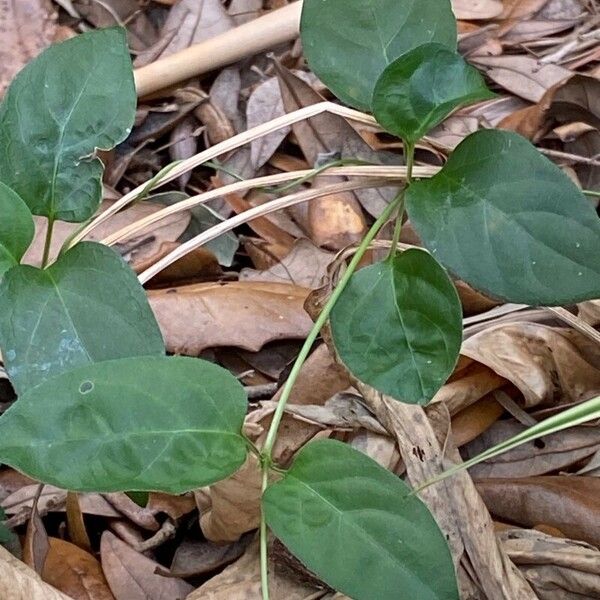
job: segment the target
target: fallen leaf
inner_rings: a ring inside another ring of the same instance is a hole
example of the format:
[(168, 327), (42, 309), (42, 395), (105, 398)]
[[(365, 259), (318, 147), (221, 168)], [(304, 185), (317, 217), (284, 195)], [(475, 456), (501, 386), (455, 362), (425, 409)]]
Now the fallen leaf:
[(548, 1), (549, 0), (503, 0), (504, 9), (500, 17), (502, 19), (515, 19), (513, 20), (521, 19), (525, 20), (541, 10)]
[[(258, 543), (253, 543), (239, 560), (225, 569), (222, 573), (212, 578), (206, 583), (189, 595), (186, 600), (254, 600), (261, 597), (261, 591)], [(285, 574), (275, 565), (270, 565), (270, 592), (272, 600), (311, 600), (315, 598), (319, 598), (322, 594), (315, 595), (316, 589), (312, 587), (295, 581)]]
[(163, 493), (155, 492), (150, 492), (146, 509), (156, 515), (162, 513), (166, 514), (175, 521), (195, 510), (196, 507), (194, 499), (191, 494), (187, 494), (180, 496), (175, 496)]
[(194, 588), (181, 579), (165, 577), (155, 573), (156, 569), (160, 567), (158, 563), (137, 552), (110, 532), (106, 531), (102, 534), (101, 543), (101, 554), (102, 568), (111, 590), (116, 600), (184, 600)]
[(535, 141), (541, 140), (550, 130), (559, 125), (576, 122), (586, 123), (595, 128), (600, 130), (600, 81), (592, 77), (576, 74), (567, 80), (552, 87), (548, 90), (536, 105), (518, 111), (508, 116), (499, 124), (500, 128), (513, 130)]
[(499, 534), (503, 547), (513, 561), (519, 568), (536, 592), (537, 597), (541, 600), (555, 600), (600, 598), (600, 550), (583, 542), (556, 538), (534, 530), (524, 530), (512, 529)]
[(554, 64), (542, 64), (536, 59), (523, 55), (506, 55), (493, 57), (476, 56), (472, 57), (472, 62), (491, 79), (505, 89), (516, 95), (532, 102), (539, 102), (550, 88), (569, 77), (572, 73), (567, 69)]
[[(596, 159), (600, 156), (600, 131), (592, 130), (581, 135), (576, 139), (565, 144), (565, 151), (585, 158)], [(595, 165), (582, 163), (575, 165), (577, 176), (582, 189), (600, 191), (600, 169)]]
[(149, 300), (161, 328), (168, 351), (173, 353), (196, 356), (206, 348), (221, 346), (234, 346), (257, 352), (267, 342), (282, 339), (303, 339), (309, 332), (312, 322), (302, 306), (309, 290), (294, 285), (254, 282), (234, 282), (225, 284), (214, 283), (198, 284), (149, 292)]
[(191, 577), (208, 574), (237, 560), (244, 552), (254, 534), (248, 534), (232, 544), (225, 545), (207, 541), (185, 540), (177, 547), (168, 576), (181, 577)]
[[(578, 426), (522, 445), (494, 458), (474, 466), (470, 470), (471, 476), (479, 478), (524, 477), (541, 475), (563, 471), (593, 455), (600, 449), (600, 431), (598, 427), (590, 426)], [(514, 420), (504, 420), (498, 422), (462, 449), (465, 459), (476, 456), (485, 450), (522, 432), (527, 427)]]
[(92, 549), (83, 515), (79, 501), (79, 495), (75, 492), (68, 492), (65, 505), (67, 526), (70, 538), (75, 545), (86, 551), (90, 552)]
[(31, 569), (22, 562), (18, 560), (3, 547), (0, 545), (0, 597), (12, 600), (74, 600), (51, 586), (43, 582), (41, 578)]
[(334, 254), (319, 248), (307, 239), (303, 238), (296, 241), (290, 253), (277, 264), (265, 271), (258, 271), (247, 268), (241, 270), (240, 281), (253, 281), (289, 283), (307, 288), (315, 289), (320, 286), (327, 272), (327, 267), (333, 262)]
[(229, 6), (228, 12), (233, 19), (236, 25), (240, 25), (252, 20), (260, 16), (263, 5), (263, 0), (232, 0)]
[(42, 575), (44, 581), (52, 585), (75, 600), (115, 600), (102, 571), (100, 564), (92, 555), (73, 544), (58, 538), (49, 538), (49, 550)]
[(542, 523), (557, 528), (573, 539), (586, 541), (596, 546), (600, 546), (600, 529), (596, 526), (600, 518), (600, 479), (595, 477), (575, 476), (542, 476), (540, 477), (479, 479), (475, 481), (477, 489), (492, 514), (501, 519), (529, 527)]
[(469, 407), (461, 411), (454, 416), (452, 420), (452, 430), (454, 441), (458, 448), (477, 438), (494, 424), (500, 417), (504, 411), (503, 407), (492, 397), (485, 397)]
[(581, 334), (536, 323), (522, 321), (492, 326), (470, 337), (463, 342), (461, 353), (487, 366), (516, 386), (522, 392), (526, 407), (576, 402), (587, 399), (600, 393), (600, 356), (596, 346), (595, 355), (585, 356), (587, 343)]
[(503, 10), (503, 5), (502, 0), (452, 0), (452, 5), (453, 11), (457, 19), (466, 20), (485, 20), (492, 19), (499, 16)]
[(39, 484), (36, 496), (33, 503), (33, 507), (31, 512), (23, 545), (23, 554), (22, 558), (23, 562), (41, 576), (49, 549), (49, 539), (43, 522), (37, 508), (39, 496), (43, 488), (43, 484)]
[(0, 34), (2, 41), (0, 48), (0, 99), (16, 74), (32, 59), (53, 42), (57, 33), (56, 16), (50, 0), (0, 0)]

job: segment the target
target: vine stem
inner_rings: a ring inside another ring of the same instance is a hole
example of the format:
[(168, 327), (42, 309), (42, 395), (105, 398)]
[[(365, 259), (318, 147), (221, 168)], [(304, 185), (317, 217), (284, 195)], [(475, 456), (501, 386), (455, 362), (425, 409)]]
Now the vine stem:
[(399, 203), (398, 213), (396, 219), (393, 236), (392, 243), (388, 257), (391, 261), (395, 257), (400, 239), (401, 232), (403, 221), (405, 202), (405, 194), (406, 188), (412, 184), (413, 178), (415, 145), (411, 144), (405, 142), (405, 152), (407, 173), (406, 174), (406, 186), (404, 190), (401, 194), (401, 199)]
[(44, 247), (42, 260), (41, 267), (43, 269), (47, 266), (49, 259), (52, 238), (55, 221), (54, 217), (48, 217), (47, 228)]
[[(293, 366), (289, 376), (283, 388), (281, 396), (273, 415), (271, 423), (261, 454), (261, 464), (263, 472), (262, 483), (262, 494), (268, 486), (268, 474), (272, 464), (272, 452), (289, 397), (304, 364), (321, 330), (326, 323), (334, 307), (373, 240), (395, 211), (403, 204), (404, 192), (403, 189), (386, 208), (364, 237), (341, 279), (323, 308), (307, 337)], [(261, 508), (260, 539), (261, 583), (263, 600), (269, 600), (268, 577), (267, 536), (267, 528), (264, 516)]]

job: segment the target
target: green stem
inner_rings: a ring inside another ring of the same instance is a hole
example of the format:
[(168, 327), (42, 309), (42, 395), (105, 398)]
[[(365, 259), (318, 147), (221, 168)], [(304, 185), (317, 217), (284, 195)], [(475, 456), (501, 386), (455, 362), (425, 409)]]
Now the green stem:
[(46, 234), (43, 255), (42, 259), (41, 268), (43, 269), (47, 266), (49, 259), (52, 238), (55, 221), (54, 217), (48, 217)]
[(582, 190), (583, 192), (583, 194), (598, 197), (600, 197), (600, 191), (586, 190)]
[(412, 184), (413, 178), (415, 148), (414, 144), (405, 143), (405, 160), (407, 168), (406, 182), (406, 186), (401, 194), (400, 204), (396, 220), (392, 242), (392, 243), (388, 257), (390, 260), (394, 258), (397, 252), (397, 248), (400, 238), (404, 215), (405, 197), (406, 189)]
[[(403, 201), (404, 191), (402, 191), (388, 206), (366, 234), (349, 264), (344, 274), (317, 318), (296, 359), (289, 376), (283, 388), (281, 396), (273, 415), (271, 423), (261, 454), (262, 459), (261, 466), (263, 471), (262, 490), (263, 495), (268, 485), (268, 473), (272, 463), (272, 453), (286, 405), (303, 366), (321, 330), (326, 323), (335, 305), (376, 235)], [(261, 582), (263, 600), (269, 600), (268, 583), (267, 538), (267, 527), (264, 515), (261, 508), (260, 537)]]

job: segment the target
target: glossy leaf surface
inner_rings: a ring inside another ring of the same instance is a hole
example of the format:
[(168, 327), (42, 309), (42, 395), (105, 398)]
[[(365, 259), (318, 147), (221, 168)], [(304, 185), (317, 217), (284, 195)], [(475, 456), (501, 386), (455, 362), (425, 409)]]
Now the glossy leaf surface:
[(246, 410), (245, 392), (237, 380), (222, 368), (202, 360), (182, 357), (136, 357), (92, 364), (64, 373), (26, 392), (0, 419), (0, 460), (41, 481), (74, 491), (162, 491), (175, 494), (207, 485), (230, 475), (245, 461), (246, 445), (240, 433)]
[(427, 247), (444, 265), (475, 288), (506, 301), (534, 305), (559, 305), (600, 297), (600, 221), (591, 204), (564, 173), (521, 136), (510, 132), (494, 130), (483, 130), (469, 136), (457, 148), (441, 171), (431, 179), (416, 182), (407, 191), (407, 206), (410, 219)]
[(430, 43), (418, 47), (399, 58), (388, 66), (376, 83), (373, 99), (373, 108), (375, 116), (379, 123), (392, 133), (411, 143), (415, 143), (441, 122), (452, 112), (460, 106), (486, 99), (493, 98), (494, 94), (488, 90), (480, 73), (466, 62), (460, 55), (442, 44)]
[(32, 241), (35, 233), (34, 222), (30, 210), (20, 197), (11, 189), (0, 182), (0, 278), (11, 267), (19, 263)]
[(458, 358), (462, 336), (462, 310), (456, 289), (443, 268), (426, 251), (411, 249), (389, 260), (366, 267), (355, 273), (332, 311), (331, 326), (335, 347), (345, 365), (357, 378), (384, 393), (404, 402), (423, 404), (429, 402), (451, 373)]
[(370, 110), (375, 82), (387, 66), (401, 55), (424, 43), (438, 42), (452, 49), (456, 49), (457, 37), (456, 23), (449, 0), (304, 0), (301, 24), (301, 33), (304, 51), (312, 70), (331, 90), (339, 98), (346, 103), (361, 110)]
[(85, 242), (75, 246), (44, 271), (27, 265), (19, 265), (8, 271), (0, 285), (0, 345), (10, 379), (19, 394), (53, 376), (85, 364), (129, 356), (164, 355), (164, 346), (161, 334), (144, 292), (135, 275), (115, 251), (98, 243)]
[(396, 600), (401, 597), (423, 600), (458, 600), (458, 594), (453, 562), (445, 539), (428, 509), (416, 496), (409, 496), (410, 489), (404, 482), (365, 455), (338, 441), (320, 440), (306, 445), (298, 454), (291, 468), (282, 480), (268, 488), (263, 498), (263, 502), (267, 523), (277, 537), (313, 572), (335, 589), (357, 600)]
[(34, 214), (72, 222), (81, 222), (93, 215), (100, 204), (102, 163), (93, 156), (96, 149), (110, 149), (126, 138), (133, 125), (136, 103), (136, 96), (131, 63), (124, 30), (113, 28), (86, 33), (49, 48), (26, 66), (16, 77), (8, 90), (0, 109), (0, 180), (14, 189), (23, 199)]

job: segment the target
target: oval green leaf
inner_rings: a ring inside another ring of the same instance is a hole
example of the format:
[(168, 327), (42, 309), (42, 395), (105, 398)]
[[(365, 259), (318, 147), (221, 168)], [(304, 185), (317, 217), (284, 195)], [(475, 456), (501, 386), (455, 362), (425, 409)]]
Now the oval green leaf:
[(0, 279), (8, 269), (19, 263), (32, 241), (35, 233), (34, 222), (30, 210), (20, 197), (11, 189), (0, 182)]
[(373, 111), (378, 122), (389, 131), (410, 143), (415, 143), (441, 122), (458, 107), (478, 101), (493, 98), (494, 94), (488, 90), (481, 74), (454, 51), (439, 43), (428, 43), (420, 46), (402, 56), (388, 66), (377, 81), (373, 98)]
[(246, 458), (246, 444), (240, 433), (247, 406), (244, 389), (234, 377), (217, 365), (197, 359), (178, 357), (134, 357), (89, 365), (64, 373), (28, 391), (0, 418), (0, 460), (40, 481), (74, 491), (160, 491), (177, 494), (213, 483), (230, 475), (240, 467)]
[(456, 50), (457, 38), (456, 23), (449, 0), (304, 0), (301, 24), (301, 34), (305, 54), (311, 68), (339, 99), (360, 110), (370, 110), (375, 83), (386, 67), (401, 55), (424, 43), (437, 42)]
[(0, 285), (0, 346), (10, 379), (19, 394), (53, 376), (85, 364), (132, 356), (163, 355), (165, 350), (161, 334), (142, 287), (133, 272), (115, 251), (98, 243), (85, 242), (75, 246), (44, 271), (27, 265), (17, 265), (6, 273)]
[(338, 441), (322, 440), (308, 443), (298, 454), (291, 468), (279, 482), (269, 486), (262, 499), (267, 523), (277, 537), (313, 572), (332, 587), (356, 600), (396, 600), (400, 597), (422, 600), (457, 600), (459, 596), (453, 563), (446, 540), (426, 506), (415, 496), (409, 495), (410, 489), (404, 482), (365, 455)]
[(433, 178), (414, 183), (407, 191), (407, 207), (410, 218), (426, 246), (448, 268), (475, 288), (505, 301), (535, 305), (561, 305), (600, 297), (600, 221), (592, 206), (568, 177), (525, 139), (517, 134), (504, 131), (484, 130), (471, 135), (459, 145), (442, 170)]
[(15, 78), (6, 94), (0, 110), (0, 179), (20, 195), (34, 214), (72, 222), (81, 222), (93, 215), (100, 204), (102, 164), (94, 155), (96, 149), (110, 149), (127, 137), (134, 123), (136, 98), (131, 62), (123, 29), (113, 28), (86, 33), (49, 48), (26, 66)]
[(334, 344), (341, 359), (348, 369), (360, 380), (380, 391), (406, 403), (427, 404), (452, 372), (458, 359), (462, 337), (462, 309), (456, 289), (443, 268), (426, 251), (411, 249), (389, 260), (364, 268), (354, 274), (332, 311), (331, 326)]

